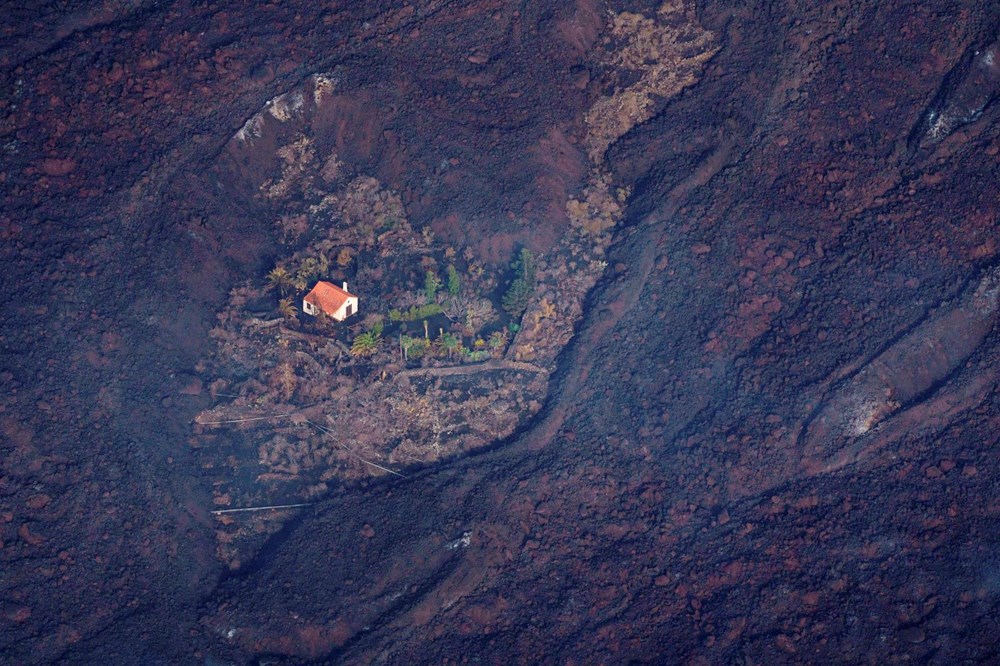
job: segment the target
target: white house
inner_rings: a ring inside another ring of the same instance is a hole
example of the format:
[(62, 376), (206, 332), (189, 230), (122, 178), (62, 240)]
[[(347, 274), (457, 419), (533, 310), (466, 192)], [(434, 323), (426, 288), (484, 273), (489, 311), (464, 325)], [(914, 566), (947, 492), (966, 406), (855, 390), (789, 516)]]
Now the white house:
[(304, 297), (302, 310), (307, 314), (315, 316), (321, 312), (337, 321), (342, 321), (358, 312), (358, 297), (348, 292), (346, 281), (342, 288), (325, 281), (319, 281), (308, 294)]

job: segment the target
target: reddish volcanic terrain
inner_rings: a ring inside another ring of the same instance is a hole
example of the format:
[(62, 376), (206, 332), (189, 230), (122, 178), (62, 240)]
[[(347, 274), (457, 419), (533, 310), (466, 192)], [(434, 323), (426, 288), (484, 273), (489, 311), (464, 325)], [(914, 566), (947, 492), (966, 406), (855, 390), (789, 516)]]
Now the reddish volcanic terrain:
[[(0, 662), (21, 664), (490, 663), (990, 663), (1000, 660), (1000, 408), (996, 393), (1000, 288), (1000, 12), (995, 2), (936, 3), (528, 2), (477, 1), (204, 3), (178, 2), (45, 2), (12, 11), (0, 32), (0, 257), (0, 387)], [(392, 475), (336, 481), (308, 507), (279, 514), (273, 534), (244, 544), (239, 566), (220, 561), (213, 491), (234, 454), (209, 467), (195, 417), (221, 400), (203, 361), (217, 351), (209, 334), (233, 287), (263, 277), (288, 250), (287, 231), (306, 224), (268, 194), (295, 166), (282, 146), (303, 136), (353, 176), (371, 178), (398, 195), (412, 226), (501, 272), (521, 246), (548, 257), (574, 232), (603, 237), (601, 270), (570, 341), (557, 357), (541, 409), (501, 442)], [(327, 101), (296, 115), (293, 92), (329, 84)]]

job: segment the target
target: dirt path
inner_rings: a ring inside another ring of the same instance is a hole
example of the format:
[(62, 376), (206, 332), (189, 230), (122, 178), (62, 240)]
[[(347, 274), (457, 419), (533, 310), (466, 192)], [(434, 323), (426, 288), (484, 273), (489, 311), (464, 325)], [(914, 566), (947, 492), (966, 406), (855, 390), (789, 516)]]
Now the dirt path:
[(530, 363), (511, 361), (501, 361), (494, 360), (474, 365), (453, 366), (434, 368), (420, 368), (404, 370), (396, 374), (394, 378), (421, 376), (451, 376), (468, 375), (493, 370), (503, 370), (522, 371), (548, 374), (548, 370)]

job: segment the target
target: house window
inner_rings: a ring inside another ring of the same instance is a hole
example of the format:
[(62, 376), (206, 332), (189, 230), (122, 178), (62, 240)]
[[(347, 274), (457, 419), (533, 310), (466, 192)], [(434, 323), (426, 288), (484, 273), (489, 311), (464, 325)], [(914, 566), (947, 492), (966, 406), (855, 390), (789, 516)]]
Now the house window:
[(344, 316), (350, 317), (353, 313), (353, 304), (348, 304), (346, 308), (346, 315)]

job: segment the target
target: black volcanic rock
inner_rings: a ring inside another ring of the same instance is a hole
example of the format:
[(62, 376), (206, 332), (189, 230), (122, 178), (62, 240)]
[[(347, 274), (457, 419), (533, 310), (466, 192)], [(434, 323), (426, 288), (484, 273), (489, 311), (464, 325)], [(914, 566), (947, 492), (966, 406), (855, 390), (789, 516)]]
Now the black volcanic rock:
[[(0, 661), (12, 663), (436, 663), (469, 661), (614, 663), (991, 662), (1000, 658), (997, 574), (997, 333), (990, 317), (977, 315), (975, 332), (945, 327), (998, 261), (998, 17), (994, 3), (692, 3), (690, 16), (719, 40), (702, 76), (611, 146), (606, 157), (616, 185), (632, 187), (632, 198), (576, 335), (561, 357), (548, 402), (535, 422), (498, 447), (410, 475), (339, 488), (286, 524), (236, 573), (224, 572), (215, 555), (210, 481), (192, 453), (192, 419), (208, 398), (196, 370), (229, 287), (264, 275), (281, 244), (267, 204), (245, 186), (261, 164), (226, 161), (225, 144), (264, 103), (320, 71), (342, 80), (341, 126), (326, 136), (352, 161), (399, 190), (417, 222), (497, 263), (520, 242), (544, 251), (567, 230), (563, 201), (578, 191), (590, 168), (581, 145), (588, 105), (603, 92), (605, 65), (593, 55), (609, 37), (603, 4), (431, 2), (284, 3), (223, 7), (210, 3), (46, 3), (15, 13), (0, 37), (0, 149), (0, 258), (0, 349)], [(828, 410), (861, 408), (847, 398), (855, 381), (892, 377), (871, 428), (846, 431)], [(657, 16), (655, 3), (615, 3), (611, 9)], [(927, 355), (894, 353), (914, 341), (929, 345)], [(897, 400), (891, 385), (920, 387)]]

